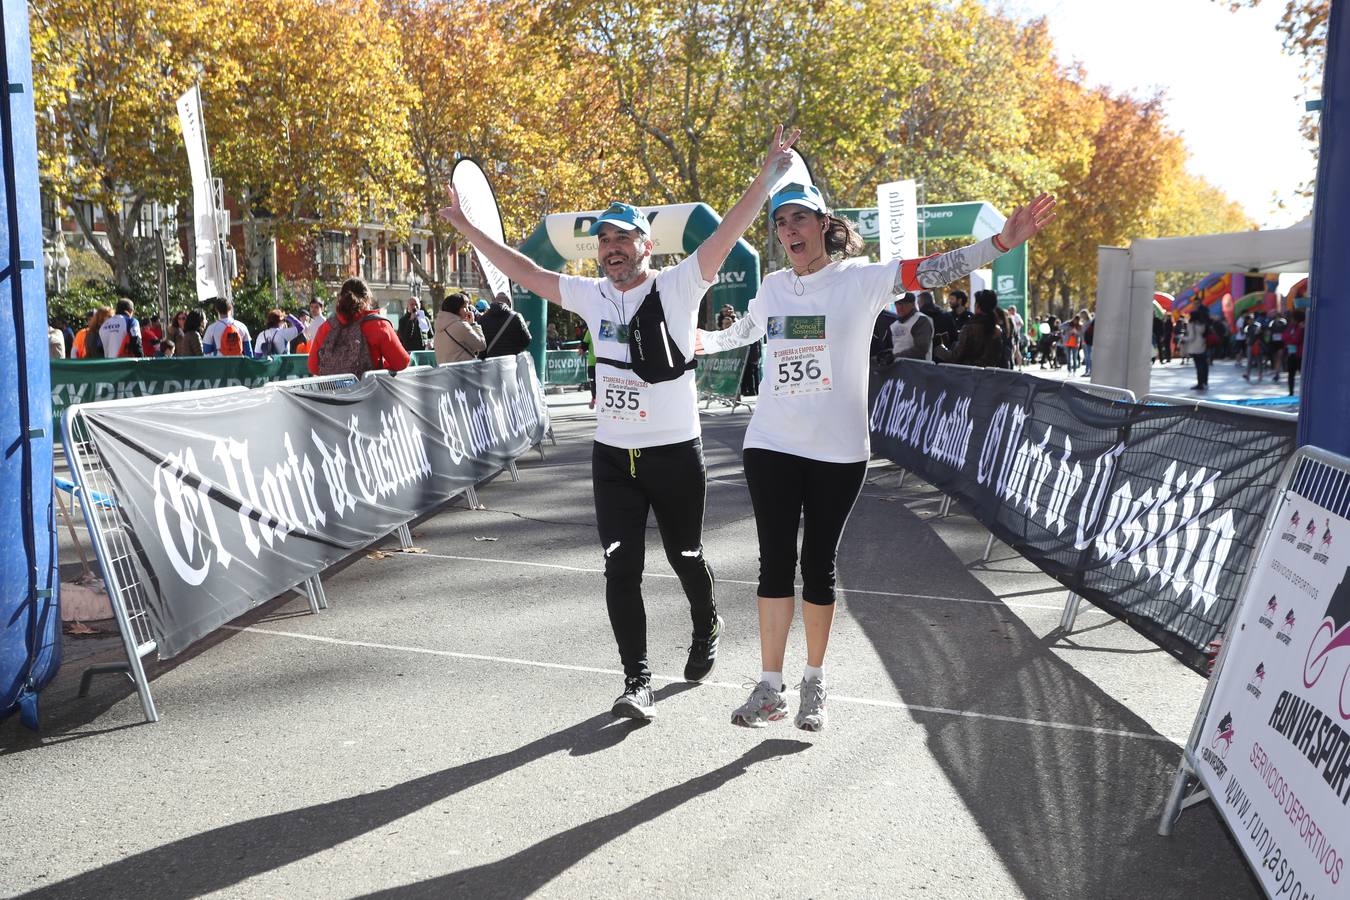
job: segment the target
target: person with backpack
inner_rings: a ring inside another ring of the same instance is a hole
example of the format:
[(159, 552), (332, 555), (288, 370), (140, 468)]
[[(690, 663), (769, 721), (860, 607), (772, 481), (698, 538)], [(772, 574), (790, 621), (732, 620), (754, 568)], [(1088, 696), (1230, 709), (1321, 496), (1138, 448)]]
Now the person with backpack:
[(472, 306), (464, 293), (452, 293), (443, 299), (441, 309), (436, 318), (434, 348), (438, 365), (475, 360), (487, 346), (481, 327), (476, 323)]
[(102, 357), (109, 359), (118, 358), (139, 357), (143, 354), (141, 330), (139, 324), (134, 315), (134, 305), (131, 300), (124, 298), (117, 302), (114, 314), (101, 323), (97, 332), (98, 338), (102, 346)]
[(588, 234), (597, 240), (598, 279), (546, 271), (515, 250), (491, 238), (468, 220), (453, 186), (447, 188), (450, 203), (439, 213), (515, 283), (581, 317), (595, 339), (598, 404), (592, 471), (598, 535), (604, 556), (606, 606), (624, 670), (624, 691), (611, 706), (612, 715), (645, 720), (655, 716), (642, 585), (649, 513), (654, 512), (668, 559), (688, 598), (694, 633), (684, 671), (685, 681), (700, 682), (713, 670), (724, 625), (714, 599), (714, 575), (705, 558), (702, 539), (706, 494), (706, 476), (694, 373), (695, 332), (704, 297), (737, 240), (758, 217), (772, 184), (793, 164), (790, 149), (798, 133), (786, 139), (778, 125), (756, 178), (705, 241), (678, 264), (654, 272), (651, 267), (653, 247), (649, 217), (632, 205), (616, 202), (597, 217)]
[(292, 342), (303, 335), (303, 323), (296, 317), (279, 309), (273, 309), (268, 314), (265, 327), (255, 339), (253, 356), (258, 357), (288, 354), (291, 350)]
[(480, 358), (486, 359), (496, 356), (513, 356), (527, 349), (530, 345), (532, 338), (527, 325), (521, 315), (513, 310), (509, 296), (504, 293), (499, 293), (479, 321), (487, 345)]
[[(1046, 193), (1011, 213), (1000, 234), (941, 255), (876, 263), (846, 259), (860, 252), (864, 243), (849, 221), (831, 213), (814, 184), (786, 184), (770, 201), (771, 224), (790, 261), (788, 267), (766, 275), (746, 317), (725, 331), (699, 333), (701, 353), (723, 352), (768, 335), (765, 383), (745, 435), (743, 455), (745, 477), (755, 516), (760, 564), (757, 594), (762, 672), (746, 701), (731, 714), (732, 724), (756, 728), (787, 717), (783, 661), (795, 611), (795, 575), (800, 557), (806, 652), (795, 725), (812, 733), (827, 728), (824, 663), (834, 615), (837, 546), (862, 486), (870, 457), (868, 398), (868, 351), (875, 317), (897, 291), (930, 290), (967, 275), (1026, 242), (1054, 218), (1055, 199)], [(976, 292), (977, 315), (961, 330), (956, 352), (961, 361), (976, 353), (981, 364), (997, 365), (1005, 353), (993, 290)], [(798, 555), (798, 529), (804, 534)]]
[(230, 300), (217, 298), (213, 305), (218, 318), (207, 329), (202, 342), (204, 356), (253, 357), (254, 351), (248, 328), (233, 318), (233, 305)]
[(335, 314), (324, 321), (317, 330), (309, 352), (308, 369), (312, 375), (350, 374), (360, 378), (368, 371), (380, 369), (396, 372), (407, 367), (411, 358), (400, 342), (392, 324), (372, 308), (371, 295), (365, 282), (359, 278), (349, 278), (342, 284), (337, 301)]

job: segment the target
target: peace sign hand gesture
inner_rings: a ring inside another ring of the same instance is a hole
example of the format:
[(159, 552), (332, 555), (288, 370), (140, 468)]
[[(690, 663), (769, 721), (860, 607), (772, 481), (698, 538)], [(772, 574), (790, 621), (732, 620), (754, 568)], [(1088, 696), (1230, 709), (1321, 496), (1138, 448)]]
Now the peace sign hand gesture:
[(1043, 193), (1029, 203), (1017, 208), (1007, 220), (998, 241), (1009, 250), (1022, 244), (1038, 233), (1044, 227), (1056, 218), (1054, 211), (1057, 203), (1056, 199), (1051, 193)]
[(769, 143), (769, 147), (759, 174), (766, 180), (767, 184), (772, 184), (782, 175), (788, 171), (793, 162), (793, 155), (791, 149), (801, 133), (800, 129), (795, 129), (788, 138), (784, 140), (784, 126), (780, 124), (776, 128), (774, 134)]

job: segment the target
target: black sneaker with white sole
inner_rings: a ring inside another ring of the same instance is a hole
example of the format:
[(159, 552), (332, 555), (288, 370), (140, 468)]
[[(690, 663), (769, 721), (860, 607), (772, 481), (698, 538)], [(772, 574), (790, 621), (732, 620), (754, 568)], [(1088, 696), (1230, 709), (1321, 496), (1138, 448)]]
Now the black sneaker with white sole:
[(612, 714), (617, 717), (645, 720), (653, 719), (656, 715), (653, 697), (649, 682), (642, 678), (629, 677), (625, 679), (625, 688), (623, 693), (617, 698), (612, 707)]
[(724, 625), (723, 617), (717, 615), (711, 634), (704, 638), (695, 637), (690, 648), (684, 676), (686, 682), (697, 683), (705, 679), (712, 671), (716, 661), (720, 638)]

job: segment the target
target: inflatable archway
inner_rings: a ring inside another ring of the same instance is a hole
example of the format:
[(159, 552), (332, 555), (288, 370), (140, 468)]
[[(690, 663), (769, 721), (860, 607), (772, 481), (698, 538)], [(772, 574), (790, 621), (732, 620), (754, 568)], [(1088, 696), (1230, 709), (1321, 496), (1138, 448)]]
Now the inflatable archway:
[(53, 443), (43, 257), (27, 5), (19, 0), (4, 0), (4, 80), (10, 87), (4, 99), (9, 108), (0, 114), (0, 147), (3, 157), (3, 205), (0, 215), (0, 359), (0, 392), (6, 398), (0, 409), (0, 530), (8, 541), (0, 566), (0, 720), (19, 710), (26, 725), (37, 727), (37, 697), (60, 663), (60, 627), (53, 499)]
[[(977, 241), (1000, 233), (1007, 218), (988, 202), (970, 201), (956, 203), (920, 205), (917, 210), (920, 237), (929, 240), (973, 238)], [(1001, 306), (1015, 305), (1022, 320), (1027, 321), (1027, 250), (1025, 243), (997, 259), (992, 265), (994, 286)], [(852, 221), (866, 243), (876, 244), (879, 239), (879, 215), (876, 207), (837, 209), (836, 214)]]
[[(598, 241), (588, 232), (603, 210), (551, 214), (547, 216), (518, 249), (542, 268), (560, 271), (568, 260), (595, 259)], [(722, 218), (705, 203), (641, 206), (652, 225), (653, 255), (691, 254), (720, 224)], [(760, 282), (759, 254), (742, 239), (732, 249), (712, 290), (713, 309), (729, 304), (739, 311), (746, 310), (750, 300), (757, 294)], [(517, 290), (516, 306), (529, 322), (532, 334), (546, 333), (546, 302), (532, 293)], [(538, 372), (544, 372), (544, 343), (541, 339), (532, 347)]]

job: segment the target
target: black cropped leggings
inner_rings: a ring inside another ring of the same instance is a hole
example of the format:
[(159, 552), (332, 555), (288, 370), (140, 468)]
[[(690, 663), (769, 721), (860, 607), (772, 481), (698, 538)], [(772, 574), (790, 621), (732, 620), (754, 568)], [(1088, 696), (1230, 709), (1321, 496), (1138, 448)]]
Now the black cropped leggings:
[(714, 575), (703, 554), (702, 535), (707, 480), (700, 438), (680, 443), (630, 450), (594, 443), (592, 464), (598, 532), (605, 557), (606, 599), (608, 612), (626, 677), (650, 678), (647, 651), (645, 606), (641, 587), (645, 561), (646, 529), (649, 513), (655, 515), (667, 559), (679, 579), (688, 600), (695, 637), (709, 636), (715, 626)]
[(744, 469), (755, 515), (760, 554), (759, 596), (769, 598), (794, 597), (798, 526), (802, 523), (801, 565), (804, 601), (820, 606), (835, 603), (835, 561), (841, 534), (863, 485), (867, 462), (831, 463), (760, 448), (746, 448), (743, 454)]

